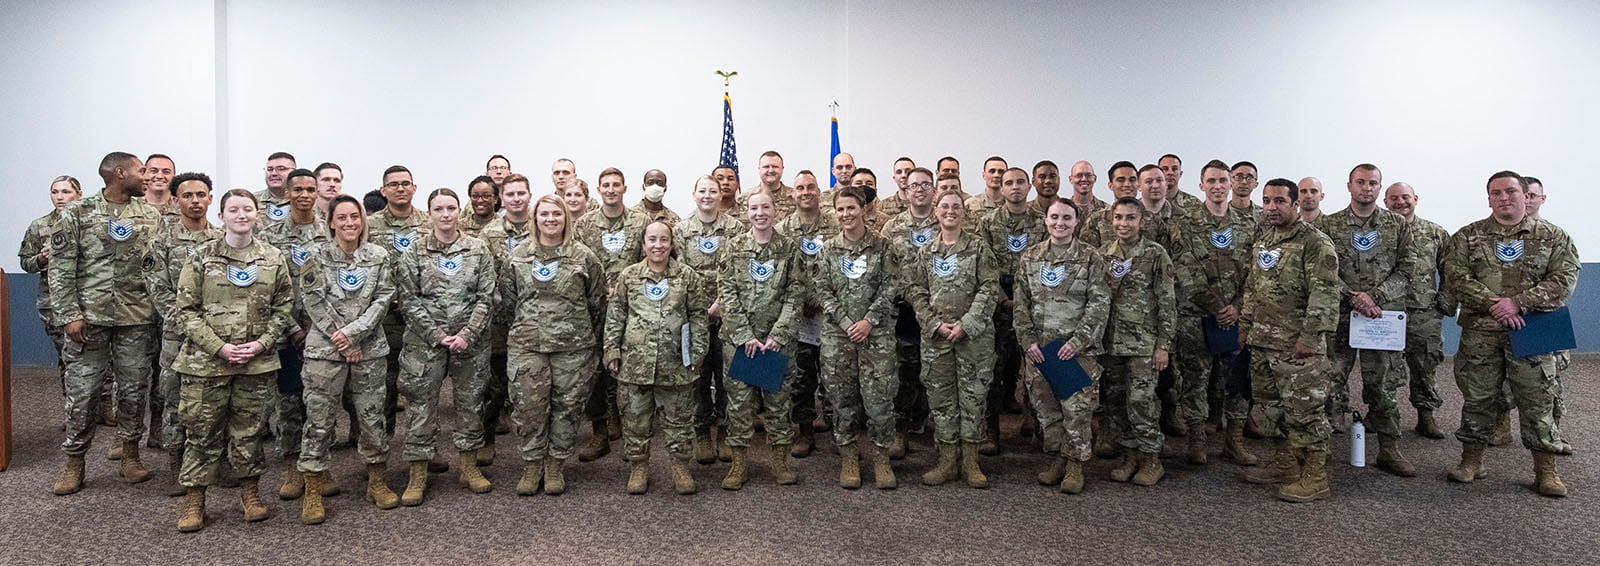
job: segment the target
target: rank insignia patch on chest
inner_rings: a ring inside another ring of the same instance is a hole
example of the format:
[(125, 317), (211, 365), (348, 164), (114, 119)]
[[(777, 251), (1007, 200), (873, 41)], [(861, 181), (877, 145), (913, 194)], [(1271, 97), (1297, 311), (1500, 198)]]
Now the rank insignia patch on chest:
[(760, 282), (764, 282), (768, 280), (777, 272), (775, 259), (768, 260), (764, 262), (758, 262), (753, 259), (749, 260), (749, 274), (754, 281)]
[(866, 272), (868, 265), (867, 256), (864, 254), (852, 259), (847, 256), (841, 257), (840, 262), (840, 267), (841, 271), (848, 279), (855, 280), (859, 279)]
[(340, 288), (348, 292), (354, 292), (363, 288), (366, 280), (367, 272), (365, 268), (359, 267), (355, 267), (348, 270), (340, 267), (337, 272), (338, 282)]
[(1352, 247), (1358, 251), (1368, 251), (1374, 248), (1379, 242), (1379, 234), (1377, 230), (1372, 230), (1364, 232), (1357, 231), (1352, 233)]
[(814, 256), (821, 252), (823, 248), (823, 241), (820, 235), (811, 239), (803, 238), (800, 241), (800, 250), (808, 256)]
[(1282, 250), (1278, 249), (1268, 250), (1262, 249), (1257, 252), (1257, 263), (1260, 268), (1264, 270), (1269, 270), (1275, 267), (1278, 263), (1280, 259)]
[(408, 251), (415, 240), (417, 236), (416, 230), (413, 230), (408, 232), (402, 233), (397, 232), (392, 235), (392, 245), (395, 250), (400, 252), (404, 252)]
[(1126, 258), (1128, 259), (1116, 260), (1111, 261), (1109, 265), (1109, 273), (1116, 279), (1121, 279), (1131, 271), (1133, 258)]
[(463, 254), (457, 254), (449, 257), (443, 256), (436, 256), (435, 264), (438, 271), (447, 276), (453, 276), (460, 272), (463, 266)]
[(185, 251), (186, 255), (191, 257), (195, 255), (196, 251), (192, 245), (185, 245)]
[(227, 277), (230, 282), (236, 286), (241, 287), (247, 287), (252, 285), (257, 279), (259, 270), (257, 265), (253, 264), (244, 268), (236, 267), (232, 265), (227, 265)]
[(297, 267), (302, 266), (309, 257), (310, 250), (305, 247), (298, 245), (292, 245), (290, 251), (290, 258)]
[(1029, 236), (1026, 232), (1022, 234), (1012, 235), (1007, 235), (1007, 250), (1011, 253), (1017, 253), (1026, 248), (1029, 240)]
[(135, 231), (135, 222), (131, 219), (123, 220), (108, 220), (108, 235), (115, 241), (119, 242), (126, 241), (134, 235)]
[(931, 268), (934, 275), (942, 279), (948, 279), (958, 273), (959, 269), (959, 259), (958, 254), (953, 253), (943, 259), (936, 256), (932, 258)]
[(1233, 227), (1230, 226), (1219, 231), (1215, 230), (1209, 231), (1209, 239), (1210, 243), (1214, 248), (1221, 249), (1227, 249), (1231, 247), (1233, 242), (1234, 236)]
[(622, 229), (614, 232), (601, 231), (601, 245), (603, 249), (609, 253), (616, 253), (623, 249), (627, 242), (626, 234)]
[(720, 248), (721, 236), (697, 236), (696, 241), (696, 248), (702, 253), (708, 255), (716, 253)]
[(281, 205), (273, 203), (267, 203), (267, 215), (271, 220), (280, 221), (287, 217), (289, 211), (289, 207), (285, 205)]
[(549, 282), (555, 278), (559, 265), (559, 261), (553, 261), (547, 264), (536, 259), (532, 261), (531, 270), (532, 275), (537, 281), (544, 282)]
[(1513, 240), (1511, 241), (1495, 241), (1495, 251), (1496, 257), (1505, 262), (1513, 262), (1521, 258), (1524, 253), (1524, 240)]
[(508, 236), (504, 243), (507, 252), (511, 252), (518, 246), (526, 240), (526, 238), (519, 239), (517, 238)]
[(1053, 267), (1045, 266), (1040, 266), (1040, 283), (1047, 288), (1054, 288), (1060, 285), (1065, 279), (1065, 265)]
[(657, 283), (651, 283), (647, 281), (643, 283), (643, 291), (646, 298), (653, 301), (661, 301), (666, 297), (669, 291), (669, 279), (664, 279)]
[(932, 240), (934, 228), (929, 227), (922, 230), (913, 230), (910, 234), (910, 242), (914, 247), (919, 248), (923, 247)]

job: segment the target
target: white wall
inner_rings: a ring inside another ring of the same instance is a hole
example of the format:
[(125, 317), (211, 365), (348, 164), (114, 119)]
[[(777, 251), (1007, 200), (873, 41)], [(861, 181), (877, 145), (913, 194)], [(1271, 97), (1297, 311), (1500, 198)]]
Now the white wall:
[(95, 190), (94, 166), (107, 150), (172, 153), (181, 169), (213, 172), (221, 186), (260, 187), (265, 155), (287, 149), (306, 167), (328, 159), (344, 165), (350, 194), (376, 187), (383, 167), (405, 163), (424, 187), (463, 187), (492, 153), (503, 153), (541, 189), (551, 160), (571, 156), (590, 183), (604, 166), (622, 167), (635, 190), (644, 169), (661, 167), (671, 178), (668, 205), (687, 210), (689, 183), (715, 163), (721, 128), (721, 85), (713, 69), (738, 70), (732, 93), (745, 185), (753, 186), (756, 155), (768, 148), (785, 153), (789, 172), (827, 169), (827, 100), (839, 98), (843, 143), (860, 164), (886, 173), (894, 156), (907, 153), (926, 166), (943, 153), (961, 157), (972, 185), (985, 155), (1002, 154), (1017, 165), (1090, 159), (1100, 170), (1119, 158), (1144, 163), (1170, 151), (1186, 158), (1185, 190), (1194, 190), (1206, 159), (1253, 160), (1264, 177), (1318, 175), (1328, 186), (1327, 212), (1345, 206), (1344, 175), (1358, 161), (1377, 162), (1388, 181), (1408, 180), (1422, 195), (1420, 212), (1452, 229), (1485, 214), (1482, 186), (1490, 172), (1507, 168), (1541, 176), (1552, 195), (1545, 215), (1571, 231), (1584, 249), (1600, 243), (1600, 226), (1582, 223), (1580, 211), (1600, 202), (1581, 190), (1589, 131), (1600, 125), (1599, 37), (1600, 4), (1548, 2), (1128, 3), (814, 2), (270, 2), (178, 0), (158, 2), (6, 2), (0, 6), (0, 118), (11, 207), (0, 208), (0, 224), (15, 242), (29, 220), (46, 211), (48, 179), (66, 172)]

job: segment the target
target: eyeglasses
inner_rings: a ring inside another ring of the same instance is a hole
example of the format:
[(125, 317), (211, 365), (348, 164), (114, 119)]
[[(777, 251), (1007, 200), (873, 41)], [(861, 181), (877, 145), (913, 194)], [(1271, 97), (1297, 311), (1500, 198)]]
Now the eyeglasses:
[(383, 187), (392, 189), (397, 188), (409, 188), (413, 186), (412, 182), (408, 180), (402, 181), (395, 181), (389, 182), (384, 184)]
[(489, 171), (505, 172), (510, 171), (510, 166), (505, 166), (497, 165), (495, 166), (491, 166), (486, 169)]
[(1257, 176), (1253, 174), (1243, 173), (1238, 173), (1233, 175), (1233, 179), (1243, 181), (1253, 181), (1257, 179)]
[(264, 170), (269, 173), (287, 173), (293, 170), (292, 168), (285, 166), (280, 166), (276, 167), (268, 167)]
[(934, 183), (925, 181), (923, 182), (911, 182), (907, 184), (908, 188), (913, 189), (920, 189), (924, 190), (934, 188)]

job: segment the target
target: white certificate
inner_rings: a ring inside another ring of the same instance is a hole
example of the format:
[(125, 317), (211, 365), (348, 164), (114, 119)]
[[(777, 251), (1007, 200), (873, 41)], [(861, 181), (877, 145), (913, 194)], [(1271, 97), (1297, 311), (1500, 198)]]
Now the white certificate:
[(815, 317), (801, 317), (798, 326), (797, 332), (799, 341), (809, 345), (820, 345), (820, 341), (822, 318), (820, 314)]
[(691, 333), (689, 324), (684, 324), (681, 328), (681, 349), (682, 363), (683, 367), (690, 367), (694, 361), (691, 358)]
[(1349, 347), (1357, 349), (1396, 351), (1404, 351), (1406, 346), (1406, 312), (1383, 310), (1380, 318), (1368, 318), (1352, 310), (1350, 316)]

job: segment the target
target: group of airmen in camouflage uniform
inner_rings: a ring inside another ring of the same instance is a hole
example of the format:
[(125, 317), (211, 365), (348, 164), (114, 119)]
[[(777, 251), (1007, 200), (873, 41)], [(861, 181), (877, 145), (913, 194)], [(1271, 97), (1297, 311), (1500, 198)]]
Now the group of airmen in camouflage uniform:
[[(1580, 269), (1572, 239), (1529, 207), (1529, 179), (1505, 170), (1487, 182), (1491, 215), (1453, 234), (1415, 215), (1416, 191), (1396, 182), (1379, 209), (1380, 170), (1364, 163), (1349, 173), (1350, 208), (1322, 216), (1320, 180), (1271, 179), (1255, 203), (1256, 165), (1210, 161), (1201, 169), (1200, 198), (1178, 190), (1182, 161), (1172, 154), (1144, 167), (1120, 161), (1108, 169), (1112, 203), (1094, 197), (1095, 172), (1086, 161), (1070, 167), (1071, 194), (1060, 195), (1060, 169), (1047, 160), (1026, 171), (993, 156), (984, 162), (984, 193), (966, 195), (955, 158), (940, 159), (937, 173), (902, 157), (894, 163), (895, 194), (877, 199), (876, 175), (841, 153), (833, 164), (838, 186), (824, 193), (810, 170), (784, 186), (782, 157), (771, 150), (759, 158), (761, 186), (740, 194), (736, 167), (723, 164), (693, 184), (694, 210), (681, 218), (661, 204), (667, 176), (652, 169), (639, 206), (624, 207), (625, 176), (614, 168), (599, 174), (597, 203), (566, 158), (552, 166), (553, 193), (533, 199), (530, 180), (496, 155), (462, 198), (449, 188), (435, 189), (417, 211), (411, 172), (400, 165), (385, 170), (376, 207), (344, 194), (337, 164), (301, 170), (287, 152), (268, 157), (265, 191), (228, 190), (220, 196), (219, 228), (207, 221), (213, 183), (199, 172), (174, 175), (170, 157), (111, 153), (99, 165), (105, 189), (86, 198), (70, 176), (51, 183), (54, 211), (29, 226), (19, 255), (26, 270), (44, 272), (39, 308), (64, 363), (66, 466), (52, 490), (60, 496), (80, 491), (101, 403), (114, 404), (120, 478), (135, 483), (150, 479), (139, 452), (147, 392), (151, 395), (152, 444), (174, 451), (171, 494), (185, 496), (178, 525), (185, 533), (203, 529), (207, 487), (237, 480), (247, 520), (269, 518), (259, 494), (268, 424), (290, 466), (278, 496), (302, 501), (302, 522), (325, 521), (324, 497), (340, 491), (328, 470), (339, 410), (348, 412), (357, 453), (367, 468), (366, 498), (382, 509), (423, 504), (430, 473), (449, 469), (435, 449), (440, 388), (451, 379), (460, 481), (473, 493), (489, 492), (495, 435), (512, 425), (524, 464), (518, 495), (565, 492), (564, 467), (586, 416), (595, 430), (579, 459), (599, 459), (621, 438), (630, 494), (647, 493), (652, 427), (665, 436), (675, 493), (697, 491), (687, 462), (731, 462), (721, 487), (738, 491), (750, 478), (747, 450), (758, 426), (765, 429), (776, 484), (798, 482), (788, 458), (809, 456), (817, 429), (832, 429), (842, 488), (860, 488), (864, 457), (880, 490), (898, 486), (890, 461), (905, 456), (907, 434), (931, 420), (938, 463), (920, 481), (989, 486), (977, 457), (998, 452), (998, 413), (1021, 398), (1025, 432), (1053, 459), (1037, 480), (1074, 495), (1085, 488), (1083, 464), (1096, 454), (1120, 459), (1109, 479), (1149, 486), (1160, 482), (1165, 438), (1183, 435), (1190, 463), (1207, 463), (1209, 431), (1223, 432), (1223, 453), (1250, 483), (1276, 485), (1280, 499), (1301, 503), (1329, 497), (1326, 444), (1348, 411), (1347, 375), (1359, 360), (1367, 424), (1379, 439), (1378, 468), (1405, 477), (1417, 472), (1401, 451), (1397, 391), (1408, 376), (1420, 434), (1436, 438), (1441, 319), (1455, 315), (1464, 330), (1454, 372), (1466, 405), (1456, 434), (1464, 453), (1449, 479), (1467, 483), (1485, 476), (1482, 454), (1518, 411), (1523, 445), (1533, 452), (1537, 493), (1564, 496), (1554, 457), (1572, 450), (1560, 433), (1562, 352), (1516, 358), (1507, 337), (1528, 315), (1564, 306)], [(1385, 309), (1408, 313), (1406, 353), (1348, 347), (1351, 316), (1377, 317)], [(788, 360), (781, 387), (763, 389), (725, 371), (737, 358), (772, 352)], [(1047, 358), (1077, 363), (1090, 385), (1059, 392), (1039, 369)], [(384, 481), (391, 434), (401, 434), (409, 481), (399, 496)], [(1247, 451), (1242, 439), (1252, 413), (1263, 415), (1276, 449), (1264, 460)], [(819, 389), (827, 408), (820, 427), (813, 423)]]

